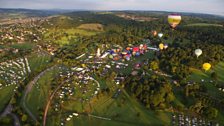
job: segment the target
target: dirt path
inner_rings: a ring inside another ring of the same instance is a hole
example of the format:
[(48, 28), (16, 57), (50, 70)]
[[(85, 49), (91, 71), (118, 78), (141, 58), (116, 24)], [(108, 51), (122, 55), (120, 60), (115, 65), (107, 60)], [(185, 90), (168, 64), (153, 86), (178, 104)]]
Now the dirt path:
[(54, 91), (51, 95), (49, 99), (45, 108), (43, 120), (43, 126), (46, 126), (46, 120), (49, 107), (50, 107), (51, 101), (53, 98), (55, 94), (60, 88), (64, 83), (61, 83)]

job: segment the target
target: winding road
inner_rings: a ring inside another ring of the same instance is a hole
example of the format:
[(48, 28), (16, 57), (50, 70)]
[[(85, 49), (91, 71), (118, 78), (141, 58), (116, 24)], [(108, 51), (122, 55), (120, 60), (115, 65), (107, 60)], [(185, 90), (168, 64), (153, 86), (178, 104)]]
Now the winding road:
[[(51, 95), (45, 108), (43, 120), (43, 126), (46, 126), (46, 121), (49, 107), (50, 107), (51, 102), (54, 97), (56, 93), (64, 84), (65, 83), (61, 83), (53, 92)], [(98, 88), (100, 86), (99, 82), (93, 78), (91, 76), (90, 79), (91, 80), (95, 81), (98, 85)]]
[(4, 111), (0, 114), (0, 118), (4, 117), (8, 115), (9, 115), (13, 118), (14, 122), (14, 126), (20, 126), (20, 122), (18, 117), (13, 113), (12, 112), (13, 107), (12, 106), (11, 104), (8, 104)]
[(18, 117), (13, 113), (9, 113), (9, 114), (14, 120), (14, 126), (20, 126), (20, 122)]
[(41, 77), (47, 72), (55, 68), (57, 66), (53, 66), (43, 71), (30, 82), (26, 87), (24, 94), (22, 98), (22, 105), (25, 110), (28, 114), (33, 120), (37, 121), (37, 119), (29, 109), (26, 105), (26, 98), (28, 94), (32, 89), (33, 86), (39, 79)]

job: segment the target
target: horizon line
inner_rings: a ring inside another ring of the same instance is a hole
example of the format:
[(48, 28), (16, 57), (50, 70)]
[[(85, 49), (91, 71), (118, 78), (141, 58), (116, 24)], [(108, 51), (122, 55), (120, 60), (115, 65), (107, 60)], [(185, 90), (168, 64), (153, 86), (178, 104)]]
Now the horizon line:
[(224, 17), (224, 14), (219, 14), (209, 13), (197, 12), (183, 11), (179, 11), (163, 10), (149, 10), (133, 9), (110, 9), (106, 10), (100, 9), (75, 9), (75, 8), (73, 9), (69, 8), (71, 9), (59, 8), (52, 8), (46, 9), (48, 8), (41, 8), (43, 9), (39, 8), (40, 9), (34, 8), (8, 8), (0, 7), (0, 9), (19, 9), (23, 10), (21, 9), (28, 10), (40, 10), (38, 11), (45, 10), (58, 10), (73, 11), (144, 11), (159, 12), (176, 13), (174, 12), (179, 13), (185, 13), (200, 14), (211, 15), (215, 16), (219, 16)]

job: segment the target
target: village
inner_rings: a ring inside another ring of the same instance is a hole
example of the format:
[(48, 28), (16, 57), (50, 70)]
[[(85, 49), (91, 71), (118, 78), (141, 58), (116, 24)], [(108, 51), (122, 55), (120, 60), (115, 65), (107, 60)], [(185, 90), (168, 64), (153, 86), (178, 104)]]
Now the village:
[(3, 81), (1, 81), (0, 85), (0, 89), (1, 89), (5, 86), (17, 85), (16, 88), (18, 88), (18, 87), (17, 83), (18, 84), (24, 80), (31, 72), (29, 64), (27, 58), (20, 58), (14, 61), (12, 60), (5, 62), (0, 63), (0, 74), (1, 80), (5, 80)]
[[(117, 72), (113, 80), (115, 92), (112, 98), (117, 99), (121, 93), (121, 89), (119, 86), (125, 79), (127, 76), (118, 75), (120, 72), (128, 67), (131, 67), (131, 74), (134, 76), (138, 74), (138, 70), (145, 65), (150, 63), (147, 61), (139, 62), (137, 59), (149, 53), (153, 53), (166, 50), (169, 46), (166, 44), (157, 46), (151, 46), (151, 41), (147, 38), (142, 44), (136, 45), (132, 45), (130, 44), (126, 47), (122, 47), (118, 45), (114, 45), (112, 49), (105, 50), (105, 45), (97, 49), (96, 54), (88, 55), (84, 53), (74, 59), (82, 61), (81, 67), (75, 66), (65, 72), (59, 72), (59, 77), (67, 78), (63, 82), (64, 84), (60, 88), (55, 97), (58, 97), (59, 99), (53, 101), (58, 101), (54, 105), (54, 111), (57, 112), (61, 109), (61, 104), (70, 99), (74, 99), (82, 103), (87, 102), (98, 95), (98, 94), (102, 89), (99, 82), (91, 76), (95, 70), (102, 69), (101, 76), (105, 76), (107, 73), (113, 69)], [(27, 77), (27, 74), (31, 72), (27, 58), (22, 59), (24, 58), (13, 61), (5, 62), (1, 63), (0, 72), (6, 74), (1, 74), (1, 77), (3, 77), (7, 84), (0, 84), (1, 89), (4, 85), (9, 86), (13, 84), (17, 84), (19, 80), (22, 81)], [(195, 125), (199, 124), (204, 125), (206, 122), (203, 120), (196, 120), (198, 119), (193, 117), (191, 121), (189, 116), (180, 115), (177, 117), (173, 114), (173, 125)], [(70, 121), (72, 117), (77, 117), (83, 113), (78, 113), (74, 111), (74, 112), (70, 114), (61, 122), (61, 126), (65, 125), (65, 122)], [(13, 35), (7, 32), (5, 36), (2, 35), (3, 40), (7, 39), (12, 40), (14, 39)], [(50, 55), (54, 55), (54, 47), (52, 50), (50, 44), (46, 51), (48, 51)], [(154, 73), (163, 76), (169, 77), (171, 76), (159, 71), (154, 71)], [(17, 36), (17, 42), (26, 40)], [(35, 37), (37, 35), (30, 32), (24, 31)], [(14, 70), (4, 71), (10, 67)], [(36, 42), (41, 39), (38, 38), (33, 40)], [(38, 46), (40, 50), (41, 51), (43, 47)], [(39, 88), (37, 83), (35, 88)], [(18, 73), (14, 72), (15, 68)], [(23, 33), (20, 37), (24, 37)], [(162, 37), (161, 33), (159, 37)], [(63, 69), (60, 66), (59, 69)], [(219, 90), (223, 90), (220, 87)], [(207, 125), (210, 125), (208, 121)], [(21, 69), (20, 71), (17, 69)], [(76, 95), (81, 94), (83, 95)]]
[[(113, 79), (114, 86), (113, 84), (114, 93), (112, 98), (117, 99), (122, 92), (120, 85), (125, 79), (128, 76), (119, 75), (120, 71), (128, 68), (132, 68), (130, 72), (134, 76), (138, 75), (138, 70), (145, 65), (150, 64), (147, 60), (142, 61), (138, 61), (138, 58), (143, 57), (149, 53), (155, 53), (160, 51), (164, 51), (168, 48), (168, 44), (160, 44), (157, 46), (152, 46), (150, 39), (145, 39), (142, 43), (138, 45), (134, 45), (130, 44), (126, 47), (122, 47), (119, 45), (113, 45), (111, 49), (104, 47), (108, 45), (102, 45), (102, 47), (97, 48), (96, 53), (89, 55), (85, 53), (75, 58), (75, 60), (79, 60), (82, 64), (81, 63), (81, 67), (75, 66), (65, 72), (59, 72), (59, 77), (67, 78), (63, 82), (64, 84), (60, 88), (55, 97), (60, 98), (57, 100), (53, 100), (56, 101), (53, 106), (55, 112), (57, 112), (61, 109), (61, 105), (65, 102), (70, 99), (76, 100), (82, 103), (85, 102), (89, 102), (93, 98), (97, 96), (102, 89), (99, 82), (91, 75), (97, 70), (102, 69), (100, 75), (105, 76), (108, 72), (115, 71), (116, 75)], [(22, 58), (14, 61), (12, 60), (6, 62), (2, 62), (0, 68), (1, 78), (6, 81), (0, 83), (0, 90), (5, 86), (15, 85), (26, 78), (31, 71), (29, 65), (27, 58)], [(17, 28), (21, 30), (15, 32), (13, 28), (14, 26), (8, 27), (1, 32), (6, 33), (1, 35), (3, 42), (11, 42), (24, 43), (26, 37), (31, 35), (35, 43), (41, 40), (35, 33), (27, 31), (20, 31), (26, 28)], [(172, 121), (173, 125), (182, 125), (191, 126), (202, 125), (206, 125), (211, 126), (210, 122), (204, 122), (206, 121), (195, 117), (190, 117), (182, 115), (172, 115)], [(84, 114), (75, 111), (67, 115), (67, 117), (61, 120), (61, 126), (75, 117), (81, 116)], [(46, 50), (50, 55), (54, 56), (55, 48), (50, 45), (45, 46), (47, 47)], [(152, 71), (156, 74), (167, 77), (172, 77), (160, 71), (154, 71), (150, 69)], [(38, 53), (44, 50), (42, 46), (38, 44)], [(16, 33), (22, 33), (16, 36), (12, 31)], [(162, 32), (157, 36), (162, 38)], [(220, 87), (219, 90), (224, 92), (224, 89)], [(15, 49), (14, 53), (18, 53), (18, 49)], [(40, 90), (37, 82), (36, 88)], [(44, 29), (43, 29), (37, 32), (44, 32)], [(17, 85), (14, 91), (19, 87)], [(98, 118), (96, 115), (91, 115), (94, 117), (96, 116)], [(35, 24), (33, 27), (37, 27)], [(2, 53), (5, 50), (1, 50)], [(189, 83), (190, 86), (193, 83)], [(100, 118), (106, 118), (104, 117), (99, 117)], [(202, 82), (205, 80), (201, 80)]]

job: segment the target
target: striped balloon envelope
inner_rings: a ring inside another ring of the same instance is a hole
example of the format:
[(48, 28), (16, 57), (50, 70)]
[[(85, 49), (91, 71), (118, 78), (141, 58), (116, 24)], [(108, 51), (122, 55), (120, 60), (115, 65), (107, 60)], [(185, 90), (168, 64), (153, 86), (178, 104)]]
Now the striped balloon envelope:
[(181, 21), (181, 15), (177, 14), (172, 14), (168, 15), (168, 22), (173, 29), (177, 27), (178, 23), (179, 25)]

